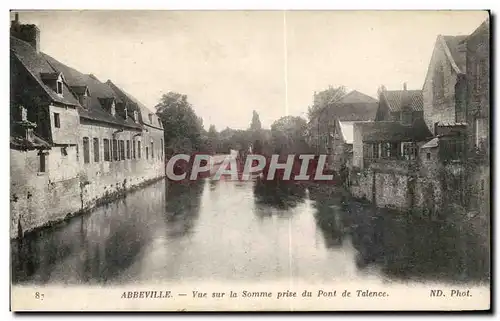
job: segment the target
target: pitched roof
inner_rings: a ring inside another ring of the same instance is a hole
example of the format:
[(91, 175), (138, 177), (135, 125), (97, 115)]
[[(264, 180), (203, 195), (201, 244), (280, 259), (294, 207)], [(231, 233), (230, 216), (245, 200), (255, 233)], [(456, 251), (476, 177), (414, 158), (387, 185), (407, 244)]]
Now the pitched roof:
[(423, 97), (422, 90), (390, 90), (392, 91), (383, 90), (382, 93), (387, 102), (388, 107), (391, 112), (397, 112), (401, 111), (405, 107), (409, 107), (410, 110), (415, 111), (423, 111)]
[(51, 101), (72, 106), (79, 106), (79, 103), (72, 94), (66, 83), (63, 84), (63, 95), (58, 95), (50, 86), (46, 85), (46, 80), (56, 79), (59, 74), (47, 61), (44, 57), (42, 53), (37, 53), (33, 46), (15, 37), (10, 36), (10, 47), (11, 53), (24, 68), (32, 75), (35, 80), (47, 95), (47, 96)]
[(113, 99), (118, 103), (122, 101), (108, 85), (99, 81), (93, 74), (84, 74), (60, 62), (47, 54), (43, 54), (46, 60), (57, 70), (63, 73), (68, 84), (73, 87), (87, 87), (91, 93), (89, 100), (88, 108), (79, 107), (79, 113), (81, 117), (97, 121), (135, 128), (142, 128), (139, 124), (135, 123), (130, 114), (126, 119), (119, 115), (118, 113), (114, 116), (103, 107), (106, 100)]
[(444, 42), (445, 46), (445, 52), (450, 61), (450, 62), (457, 73), (466, 73), (466, 41), (469, 35), (462, 35), (460, 36), (441, 36)]
[(345, 104), (356, 103), (377, 103), (377, 99), (362, 93), (356, 90), (352, 90), (352, 91), (343, 96), (340, 100), (341, 103), (347, 103)]
[(393, 142), (416, 141), (423, 141), (433, 136), (422, 119), (418, 119), (410, 126), (401, 124), (400, 122), (388, 121), (364, 122), (353, 125), (356, 126), (360, 126), (362, 131), (362, 139), (366, 142)]
[(421, 149), (431, 148), (435, 148), (439, 146), (439, 138), (435, 137), (436, 138), (432, 138), (430, 141), (426, 142), (422, 147), (421, 145)]
[(378, 101), (372, 97), (356, 91), (352, 91), (347, 94), (336, 103), (328, 108), (325, 113), (327, 116), (325, 119), (337, 118), (341, 121), (367, 121), (374, 120), (375, 118), (378, 107)]
[[(164, 130), (161, 126), (161, 122), (159, 118), (156, 113), (142, 103), (130, 94), (126, 92), (126, 91), (119, 87), (110, 80), (109, 79), (106, 83), (115, 93), (120, 99), (138, 107), (139, 115), (139, 119), (142, 124)], [(149, 123), (149, 119), (145, 118), (148, 114), (153, 114), (153, 123)]]

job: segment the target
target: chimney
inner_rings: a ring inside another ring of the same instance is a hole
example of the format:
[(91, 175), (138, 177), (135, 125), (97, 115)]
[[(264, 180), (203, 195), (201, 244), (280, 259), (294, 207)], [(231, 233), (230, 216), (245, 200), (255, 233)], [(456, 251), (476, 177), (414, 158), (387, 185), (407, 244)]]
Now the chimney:
[(407, 84), (405, 81), (403, 84), (403, 88), (406, 92), (407, 88)]
[(40, 51), (40, 29), (36, 25), (32, 24), (19, 24), (19, 14), (15, 12), (15, 18), (12, 22), (10, 32), (11, 30), (11, 36), (15, 37), (28, 43), (33, 46), (37, 53), (41, 52)]

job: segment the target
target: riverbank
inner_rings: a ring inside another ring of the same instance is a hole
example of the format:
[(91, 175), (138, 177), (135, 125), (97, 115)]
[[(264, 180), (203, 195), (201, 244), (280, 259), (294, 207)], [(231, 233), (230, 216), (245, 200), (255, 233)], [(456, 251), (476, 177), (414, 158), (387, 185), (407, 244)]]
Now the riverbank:
[[(152, 174), (150, 177), (141, 179), (137, 178), (128, 182), (126, 179), (119, 183), (110, 184), (99, 191), (95, 190), (96, 182), (91, 183), (80, 178), (69, 182), (65, 182), (66, 196), (63, 201), (71, 197), (71, 202), (64, 204), (59, 203), (65, 210), (61, 211), (61, 208), (53, 208), (53, 213), (48, 212), (42, 213), (39, 211), (33, 210), (33, 206), (25, 206), (25, 212), (21, 212), (18, 207), (15, 206), (17, 202), (11, 202), (11, 222), (10, 239), (13, 240), (22, 238), (28, 234), (36, 233), (41, 230), (64, 222), (74, 217), (85, 214), (101, 206), (121, 198), (134, 191), (145, 187), (165, 178), (164, 175), (157, 176)], [(56, 183), (52, 183), (53, 190), (57, 188)], [(38, 192), (38, 196), (43, 197), (43, 193)], [(11, 223), (17, 223), (17, 226)], [(74, 206), (77, 204), (81, 206)]]

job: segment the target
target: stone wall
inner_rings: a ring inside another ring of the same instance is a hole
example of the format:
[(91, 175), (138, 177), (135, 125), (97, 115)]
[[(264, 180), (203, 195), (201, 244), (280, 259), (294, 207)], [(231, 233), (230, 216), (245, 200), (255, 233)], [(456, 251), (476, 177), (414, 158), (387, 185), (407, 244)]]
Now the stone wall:
[[(165, 176), (165, 163), (163, 145), (163, 131), (152, 128), (142, 132), (133, 130), (117, 132), (114, 137), (118, 140), (141, 141), (141, 158), (138, 160), (138, 151), (136, 147), (136, 159), (133, 159), (132, 145), (129, 160), (125, 150), (125, 159), (117, 161), (104, 161), (104, 138), (111, 140), (117, 129), (94, 123), (85, 123), (80, 126), (79, 133), (82, 138), (76, 146), (55, 146), (47, 152), (47, 171), (43, 173), (39, 172), (39, 165), (40, 161), (38, 151), (25, 151), (11, 150), (11, 222), (10, 226), (11, 238), (19, 237), (18, 231), (26, 232), (53, 222), (62, 220), (66, 217), (93, 208), (101, 202), (114, 198), (124, 193), (128, 190), (142, 184)], [(83, 137), (89, 137), (89, 163), (84, 163), (83, 150)], [(99, 139), (99, 161), (95, 163), (93, 141), (94, 137)], [(151, 141), (155, 152), (151, 152)], [(146, 158), (146, 146), (149, 154)]]
[[(455, 122), (456, 118), (455, 103), (455, 88), (458, 78), (456, 73), (446, 55), (442, 44), (438, 37), (430, 62), (428, 72), (423, 88), (424, 119), (431, 132), (434, 133), (434, 124), (437, 122)], [(441, 84), (434, 79), (441, 74), (443, 83)], [(444, 90), (444, 94), (442, 97), (437, 93)], [(441, 67), (442, 69), (438, 72)]]
[[(10, 228), (11, 238), (17, 238), (19, 229), (24, 232), (64, 218), (69, 214), (79, 211), (81, 207), (80, 186), (78, 177), (74, 176), (56, 181), (52, 181), (48, 172), (39, 172), (39, 158), (38, 151), (26, 151), (10, 150), (11, 175), (10, 196), (10, 218), (11, 216)], [(53, 162), (57, 162), (57, 155), (61, 155), (60, 148), (53, 148), (46, 157), (53, 160)], [(46, 168), (50, 171), (50, 163)]]

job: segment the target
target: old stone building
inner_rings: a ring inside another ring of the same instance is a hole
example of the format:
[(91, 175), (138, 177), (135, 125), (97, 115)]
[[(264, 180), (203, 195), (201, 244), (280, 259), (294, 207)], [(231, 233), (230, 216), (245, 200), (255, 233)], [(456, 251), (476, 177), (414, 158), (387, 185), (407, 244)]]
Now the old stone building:
[(424, 102), (423, 106), (425, 123), (436, 136), (438, 123), (443, 123), (448, 124), (465, 122), (466, 86), (465, 72), (466, 72), (466, 41), (467, 36), (447, 36), (439, 35), (436, 40), (423, 86), (423, 96)]
[(489, 218), (490, 206), (490, 129), (490, 68), (489, 64), (490, 60), (490, 34), (489, 21), (484, 21), (467, 39), (467, 111), (466, 115), (468, 127), (467, 130), (467, 164), (468, 180), (467, 182), (469, 189), (468, 197), (470, 210), (481, 213), (485, 217)]
[(406, 85), (403, 91), (387, 91), (383, 86), (379, 92), (380, 103), (375, 122), (354, 124), (353, 167), (350, 177), (350, 190), (354, 196), (367, 199), (378, 206), (402, 209), (421, 209), (425, 213), (457, 214), (459, 209), (465, 218), (468, 204), (474, 210), (485, 213), (489, 207), (489, 185), (487, 179), (489, 172), (489, 128), (489, 35), (488, 22), (484, 22), (471, 36), (438, 36), (434, 48), (422, 91), (406, 90)]
[(40, 31), (36, 25), (20, 25), (16, 14), (16, 20), (12, 22), (10, 39), (11, 89), (10, 103), (11, 113), (11, 237), (21, 236), (25, 232), (91, 208), (103, 201), (123, 193), (133, 187), (165, 176), (163, 136), (163, 130), (157, 117), (136, 101), (124, 100), (117, 88), (101, 82), (95, 76), (81, 73), (40, 52)]

